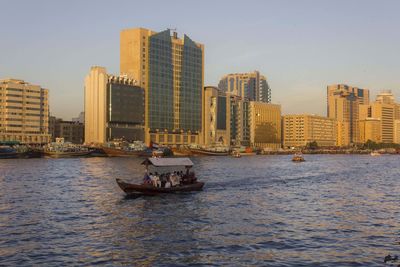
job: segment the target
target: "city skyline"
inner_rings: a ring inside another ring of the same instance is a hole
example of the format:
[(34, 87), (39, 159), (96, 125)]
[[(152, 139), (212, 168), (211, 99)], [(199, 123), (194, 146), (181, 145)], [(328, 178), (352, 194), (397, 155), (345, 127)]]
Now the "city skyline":
[[(0, 68), (0, 78), (22, 79), (33, 84), (38, 84), (50, 90), (50, 114), (66, 119), (76, 117), (83, 109), (83, 83), (89, 67), (95, 65), (105, 66), (112, 74), (119, 74), (119, 32), (125, 28), (144, 27), (159, 31), (176, 27), (179, 35), (187, 34), (195, 40), (201, 40), (205, 47), (205, 85), (217, 86), (221, 77), (230, 73), (250, 72), (257, 70), (265, 75), (271, 88), (273, 103), (282, 104), (282, 114), (311, 113), (326, 116), (326, 87), (331, 84), (346, 84), (371, 90), (371, 100), (383, 89), (391, 89), (395, 96), (399, 97), (397, 74), (400, 69), (399, 57), (396, 53), (400, 38), (392, 33), (400, 21), (395, 12), (400, 4), (394, 1), (385, 1), (385, 5), (372, 1), (361, 1), (322, 3), (315, 1), (288, 2), (274, 1), (263, 2), (259, 1), (246, 2), (253, 13), (249, 16), (242, 12), (242, 20), (232, 14), (239, 14), (244, 4), (239, 2), (222, 2), (184, 7), (180, 1), (141, 3), (120, 2), (112, 8), (106, 4), (89, 2), (53, 3), (47, 0), (33, 3), (5, 1), (2, 6), (5, 15), (0, 18), (3, 37), (7, 36), (6, 42), (0, 43), (0, 55), (3, 64)], [(12, 19), (18, 9), (18, 20)], [(158, 12), (153, 8), (154, 4), (159, 5)]]

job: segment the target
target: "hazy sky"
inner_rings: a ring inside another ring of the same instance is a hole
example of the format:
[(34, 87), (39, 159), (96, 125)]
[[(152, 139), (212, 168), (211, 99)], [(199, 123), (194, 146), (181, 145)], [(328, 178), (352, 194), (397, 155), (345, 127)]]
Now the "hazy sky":
[(373, 96), (381, 89), (391, 89), (398, 99), (400, 92), (400, 1), (351, 1), (325, 0), (305, 1), (217, 1), (171, 1), (102, 1), (98, 0), (60, 1), (0, 0), (0, 79), (10, 77), (22, 79), (50, 89), (50, 108), (52, 114), (65, 119), (76, 117), (83, 108), (83, 81), (91, 66), (98, 65), (106, 67), (109, 73), (119, 74), (119, 31), (125, 28), (143, 27), (158, 31), (176, 27), (179, 35), (188, 34), (193, 40), (205, 44), (205, 85), (217, 85), (220, 77), (228, 73), (258, 70), (267, 77), (272, 90), (272, 102), (282, 104), (283, 113), (313, 113), (326, 115), (326, 85), (334, 83), (342, 83), (370, 89)]

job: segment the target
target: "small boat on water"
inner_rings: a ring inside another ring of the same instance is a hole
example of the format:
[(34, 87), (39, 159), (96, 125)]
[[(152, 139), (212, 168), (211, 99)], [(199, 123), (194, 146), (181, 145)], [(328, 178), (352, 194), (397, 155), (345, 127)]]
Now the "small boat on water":
[(18, 158), (18, 154), (16, 150), (13, 148), (9, 146), (7, 146), (3, 145), (5, 146), (0, 146), (0, 159), (5, 159)]
[(241, 153), (239, 151), (235, 150), (232, 152), (232, 156), (235, 158), (241, 158)]
[[(129, 183), (125, 182), (118, 178), (116, 180), (119, 187), (127, 194), (135, 194), (154, 195), (166, 193), (188, 192), (193, 191), (201, 191), (204, 185), (204, 182), (199, 182), (195, 176), (194, 173), (189, 171), (193, 166), (193, 162), (188, 158), (148, 158), (141, 164), (146, 166), (145, 178), (141, 184)], [(160, 176), (156, 171), (154, 177), (148, 168), (153, 168), (156, 170), (160, 171)], [(171, 169), (172, 167), (173, 172), (166, 172), (166, 170)], [(187, 171), (179, 171), (183, 169)], [(165, 173), (161, 173), (162, 170)]]
[(381, 156), (381, 154), (377, 151), (373, 151), (369, 154), (372, 156)]
[(295, 162), (304, 162), (305, 160), (302, 154), (300, 153), (295, 153), (293, 157), (292, 156), (292, 161)]
[(202, 147), (195, 145), (189, 146), (189, 149), (192, 154), (199, 155), (219, 156), (228, 156), (229, 154), (229, 147), (225, 146), (221, 144), (214, 144), (214, 145), (206, 147)]

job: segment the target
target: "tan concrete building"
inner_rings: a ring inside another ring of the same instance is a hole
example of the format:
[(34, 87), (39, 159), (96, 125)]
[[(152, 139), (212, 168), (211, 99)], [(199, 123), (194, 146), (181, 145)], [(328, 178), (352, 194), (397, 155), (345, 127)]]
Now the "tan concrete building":
[(203, 110), (204, 114), (203, 118), (204, 118), (203, 124), (204, 144), (207, 145), (212, 145), (217, 143), (225, 145), (230, 147), (230, 137), (231, 115), (230, 107), (231, 105), (230, 100), (230, 96), (220, 90), (216, 87), (210, 86), (205, 87), (204, 98), (203, 102), (204, 106)]
[(140, 28), (122, 30), (120, 37), (120, 71), (122, 75), (126, 75), (130, 78), (137, 80), (139, 85), (145, 89), (145, 113), (146, 143), (151, 141), (163, 144), (178, 144), (202, 143), (203, 102), (204, 66), (204, 45), (194, 42), (186, 35), (180, 39), (176, 33), (169, 30), (158, 32)]
[(304, 114), (306, 115), (287, 115), (283, 116), (283, 142), (285, 148), (292, 147), (305, 147), (308, 143), (313, 142), (317, 142), (318, 146), (325, 147), (329, 147), (336, 146), (337, 124), (335, 119), (314, 115)]
[(226, 75), (221, 78), (218, 86), (221, 90), (230, 94), (242, 97), (252, 101), (266, 102), (269, 103), (271, 102), (271, 90), (268, 84), (267, 80), (265, 76), (260, 74), (258, 70), (250, 73), (238, 73), (230, 74)]
[(380, 119), (381, 123), (381, 141), (384, 143), (393, 143), (394, 139), (394, 128), (395, 110), (395, 106), (394, 104), (382, 103), (376, 101), (370, 105), (370, 116), (368, 116), (372, 118), (376, 118)]
[(360, 133), (360, 141), (361, 143), (365, 143), (369, 140), (374, 141), (372, 142), (380, 143), (382, 142), (381, 133), (381, 120), (378, 118), (364, 118), (366, 119), (362, 119), (359, 121)]
[(253, 146), (264, 149), (277, 149), (281, 148), (281, 106), (276, 104), (272, 104), (260, 102), (251, 101), (249, 108), (249, 115), (250, 137), (250, 145)]
[(250, 101), (242, 97), (232, 94), (228, 94), (230, 97), (230, 141), (232, 146), (243, 146), (250, 147), (250, 110), (249, 112), (250, 106)]
[(331, 85), (327, 87), (327, 117), (332, 118), (337, 120), (337, 145), (340, 146), (350, 146), (348, 145), (359, 143), (359, 104), (369, 104), (369, 90), (350, 86), (342, 84), (337, 84), (335, 85)]
[(144, 91), (141, 87), (137, 86), (135, 81), (126, 77), (109, 75), (104, 67), (100, 67), (96, 66), (91, 68), (90, 72), (85, 79), (85, 110), (84, 114), (85, 120), (85, 143), (104, 143), (111, 140), (123, 138), (129, 141), (144, 141)]
[(6, 79), (4, 80), (0, 80), (0, 142), (11, 142), (15, 141), (28, 144), (42, 144), (50, 142), (49, 127), (49, 113), (48, 90), (43, 88), (40, 86), (28, 83), (22, 80), (12, 79)]
[(400, 120), (398, 119), (397, 118), (394, 122), (394, 143), (400, 144)]

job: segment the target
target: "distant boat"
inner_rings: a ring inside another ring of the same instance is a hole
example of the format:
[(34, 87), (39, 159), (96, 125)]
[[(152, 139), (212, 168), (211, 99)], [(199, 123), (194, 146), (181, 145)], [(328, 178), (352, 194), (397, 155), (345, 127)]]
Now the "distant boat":
[(220, 144), (215, 144), (215, 145), (207, 147), (194, 146), (190, 146), (189, 149), (190, 150), (192, 154), (202, 155), (217, 156), (225, 156), (229, 155), (229, 148)]
[(300, 153), (295, 153), (293, 157), (292, 156), (292, 161), (295, 162), (304, 162), (305, 160), (302, 154)]
[(0, 146), (0, 159), (5, 159), (18, 158), (18, 152), (13, 148), (9, 146)]
[(53, 158), (61, 158), (82, 157), (89, 156), (92, 152), (92, 150), (90, 150), (86, 147), (85, 147), (68, 142), (64, 142), (64, 138), (56, 138), (56, 142), (51, 143), (45, 146), (43, 151), (43, 155), (46, 157)]
[(238, 151), (236, 150), (232, 152), (232, 156), (236, 158), (241, 158), (241, 153)]
[(381, 154), (377, 151), (373, 151), (369, 154), (372, 156), (381, 156)]

